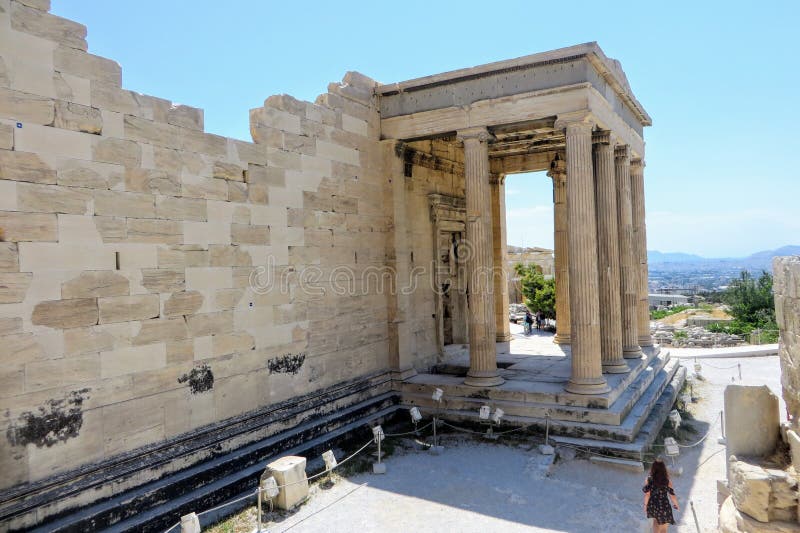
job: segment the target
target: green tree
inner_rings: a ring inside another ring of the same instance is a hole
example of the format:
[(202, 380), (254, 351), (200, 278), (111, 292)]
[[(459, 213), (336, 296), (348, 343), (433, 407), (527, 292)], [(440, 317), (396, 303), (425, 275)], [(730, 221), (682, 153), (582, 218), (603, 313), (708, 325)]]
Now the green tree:
[(518, 263), (515, 267), (515, 272), (520, 278), (520, 289), (525, 299), (526, 306), (533, 312), (541, 311), (545, 318), (557, 318), (555, 314), (555, 284), (554, 279), (545, 279), (542, 273), (541, 267), (537, 265), (525, 265)]
[(772, 275), (764, 270), (758, 278), (753, 277), (748, 271), (742, 271), (739, 277), (731, 281), (729, 285), (722, 295), (722, 301), (727, 304), (734, 319), (730, 324), (724, 324), (713, 325), (707, 329), (713, 332), (722, 332), (740, 335), (747, 335), (754, 329), (766, 330), (761, 336), (761, 342), (777, 342), (777, 324), (775, 318), (774, 302), (772, 289), (773, 281)]

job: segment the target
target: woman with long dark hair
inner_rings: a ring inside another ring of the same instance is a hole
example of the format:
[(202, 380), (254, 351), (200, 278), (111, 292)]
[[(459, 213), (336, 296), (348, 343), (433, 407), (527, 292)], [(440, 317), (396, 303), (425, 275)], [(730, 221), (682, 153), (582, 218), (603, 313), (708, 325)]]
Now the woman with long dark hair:
[(666, 533), (670, 524), (675, 524), (669, 500), (671, 499), (675, 510), (679, 510), (678, 501), (673, 489), (665, 464), (662, 459), (658, 458), (652, 464), (649, 475), (643, 488), (644, 496), (644, 505), (647, 518), (653, 518), (653, 533)]

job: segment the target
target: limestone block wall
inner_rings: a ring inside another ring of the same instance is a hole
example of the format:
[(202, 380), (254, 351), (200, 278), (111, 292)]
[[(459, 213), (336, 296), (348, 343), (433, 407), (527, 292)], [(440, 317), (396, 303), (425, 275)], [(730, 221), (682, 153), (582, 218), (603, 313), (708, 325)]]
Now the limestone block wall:
[(783, 395), (795, 432), (800, 428), (800, 256), (776, 257), (773, 262), (774, 283), (773, 287), (774, 291), (776, 317), (780, 333), (780, 345), (779, 349), (783, 390)]
[[(35, 480), (170, 438), (254, 409), (387, 367), (386, 297), (375, 290), (359, 290), (358, 273), (369, 266), (382, 265), (389, 223), (384, 212), (385, 186), (378, 147), (379, 122), (370, 79), (352, 73), (312, 104), (277, 95), (250, 113), (253, 143), (204, 133), (203, 110), (123, 89), (121, 67), (111, 60), (87, 53), (86, 27), (48, 13), (49, 0), (0, 0), (0, 465), (0, 489)], [(337, 267), (354, 285), (344, 290), (330, 279)]]

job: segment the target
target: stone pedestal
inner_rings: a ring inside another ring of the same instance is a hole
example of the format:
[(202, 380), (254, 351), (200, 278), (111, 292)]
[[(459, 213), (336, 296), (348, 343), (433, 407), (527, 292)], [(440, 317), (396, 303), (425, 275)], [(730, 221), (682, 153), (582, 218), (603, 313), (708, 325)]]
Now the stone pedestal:
[(505, 267), (507, 247), (505, 196), (505, 175), (491, 176), (492, 231), (493, 243), (493, 285), (495, 309), (496, 342), (501, 343), (509, 343), (512, 337), (510, 332), (509, 307), (508, 278)]
[(642, 354), (641, 348), (638, 343), (637, 309), (638, 301), (638, 263), (635, 259), (633, 245), (633, 229), (631, 195), (630, 168), (630, 152), (628, 146), (618, 146), (615, 150), (615, 172), (616, 180), (620, 268), (621, 325), (622, 331), (623, 357), (633, 359), (640, 358)]
[(274, 502), (276, 507), (287, 510), (292, 509), (307, 499), (309, 491), (305, 469), (306, 465), (306, 458), (297, 456), (285, 456), (268, 464), (262, 476), (260, 481), (270, 476), (274, 477), (279, 487), (279, 493)]
[(557, 155), (552, 162), (548, 175), (553, 179), (554, 201), (554, 248), (556, 299), (556, 315), (557, 329), (554, 341), (558, 344), (570, 344), (569, 280), (568, 257), (567, 222), (567, 199), (566, 162)]
[(497, 369), (495, 344), (496, 334), (492, 275), (493, 257), (488, 148), (489, 133), (485, 128), (472, 128), (458, 132), (464, 144), (465, 188), (467, 228), (467, 241), (465, 245), (467, 256), (468, 309), (470, 368), (464, 383), (471, 386), (482, 387), (499, 385), (504, 382)]
[(598, 292), (596, 216), (592, 164), (592, 125), (585, 122), (571, 122), (566, 125), (567, 191), (569, 270), (569, 294), (571, 322), (571, 354), (572, 358), (571, 377), (564, 390), (578, 394), (590, 394), (603, 393), (610, 390), (602, 374), (600, 353), (599, 303)]
[(630, 169), (632, 205), (632, 212), (634, 243), (634, 251), (636, 258), (638, 270), (637, 326), (638, 344), (642, 346), (652, 346), (653, 342), (650, 332), (650, 325), (648, 289), (648, 269), (646, 239), (645, 210), (644, 182), (643, 173), (644, 162), (639, 158), (631, 160)]
[(597, 132), (594, 137), (594, 150), (598, 253), (599, 313), (604, 326), (601, 330), (601, 358), (603, 371), (609, 373), (625, 373), (631, 371), (623, 358), (622, 341), (622, 331), (620, 311), (620, 280), (617, 213), (616, 184), (614, 162), (614, 150), (611, 144), (610, 132)]

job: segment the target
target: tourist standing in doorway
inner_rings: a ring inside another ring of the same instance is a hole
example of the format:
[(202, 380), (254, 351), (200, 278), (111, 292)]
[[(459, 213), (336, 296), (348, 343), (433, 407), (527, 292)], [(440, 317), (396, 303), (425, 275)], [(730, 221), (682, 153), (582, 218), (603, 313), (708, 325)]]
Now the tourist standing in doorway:
[(526, 335), (530, 335), (532, 331), (532, 325), (534, 320), (532, 315), (531, 315), (530, 311), (526, 310), (524, 322), (524, 334)]
[[(677, 498), (675, 494), (664, 461), (657, 458), (652, 464), (649, 475), (643, 488), (644, 496), (644, 505), (647, 518), (653, 518), (653, 533), (667, 533), (669, 523), (675, 525), (672, 509), (680, 510)], [(672, 502), (672, 508), (670, 506), (670, 498)]]
[(537, 311), (536, 316), (536, 324), (537, 330), (541, 330), (542, 323), (543, 319), (543, 314), (541, 311)]

